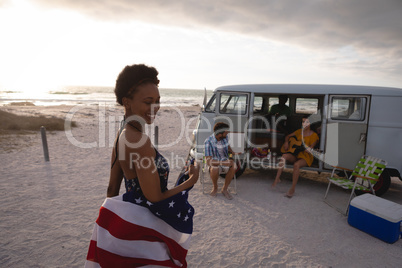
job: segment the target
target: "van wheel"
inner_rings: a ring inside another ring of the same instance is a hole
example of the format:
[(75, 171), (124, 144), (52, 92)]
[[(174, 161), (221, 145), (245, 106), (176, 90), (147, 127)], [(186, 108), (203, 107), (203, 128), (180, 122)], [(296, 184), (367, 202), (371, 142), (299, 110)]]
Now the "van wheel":
[(381, 196), (389, 189), (391, 182), (391, 178), (389, 172), (386, 170), (384, 170), (380, 177), (378, 182), (373, 187), (377, 196)]
[[(384, 170), (376, 184), (373, 187), (377, 196), (381, 196), (385, 193), (386, 193), (390, 186), (391, 182), (391, 178), (389, 173), (388, 170)], [(365, 193), (370, 193), (370, 191), (356, 191), (356, 194), (359, 195)]]
[[(236, 176), (236, 178), (238, 178), (242, 175), (246, 168), (246, 159), (238, 160), (240, 159), (236, 160), (237, 169), (235, 174)], [(223, 178), (225, 178), (225, 174), (221, 174), (219, 175)]]
[(246, 159), (241, 160), (243, 161), (237, 160), (237, 162), (236, 163), (238, 168), (237, 169), (236, 174), (236, 178), (240, 177), (242, 175), (246, 168)]

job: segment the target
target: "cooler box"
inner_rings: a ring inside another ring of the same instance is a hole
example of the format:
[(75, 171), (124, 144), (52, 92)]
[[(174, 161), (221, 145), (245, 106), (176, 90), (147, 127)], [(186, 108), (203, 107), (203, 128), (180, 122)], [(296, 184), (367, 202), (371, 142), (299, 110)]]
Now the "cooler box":
[(402, 205), (386, 200), (371, 194), (366, 193), (353, 199), (350, 204), (348, 219), (348, 223), (352, 226), (376, 237), (388, 243), (393, 243), (398, 240), (402, 233)]

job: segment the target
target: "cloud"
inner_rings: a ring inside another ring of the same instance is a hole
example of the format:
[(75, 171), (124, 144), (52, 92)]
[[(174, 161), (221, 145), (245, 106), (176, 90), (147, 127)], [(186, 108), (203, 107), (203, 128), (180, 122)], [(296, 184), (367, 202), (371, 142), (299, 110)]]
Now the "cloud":
[(313, 45), (321, 45), (336, 47), (345, 45), (351, 45), (379, 48), (386, 46), (394, 46), (397, 41), (400, 46), (402, 39), (402, 0), (387, 0), (383, 1), (373, 0), (334, 1), (326, 0), (303, 0), (299, 1), (287, 0), (276, 1), (258, 0), (242, 1), (244, 0), (220, 1), (211, 0), (199, 1), (178, 0), (174, 1), (156, 0), (141, 1), (123, 0), (85, 0), (62, 0), (58, 1), (46, 0), (34, 0), (34, 1), (51, 7), (72, 9), (103, 20), (115, 20), (119, 21), (134, 20), (140, 20), (159, 24), (167, 24), (184, 27), (211, 27), (225, 31), (231, 31), (274, 39), (292, 41), (296, 43), (300, 42)]
[(178, 0), (174, 1), (156, 0), (139, 1), (131, 0), (61, 0), (57, 1), (47, 0), (31, 0), (37, 3), (52, 8), (70, 9), (82, 13), (100, 20), (108, 20), (122, 22), (133, 20), (138, 20), (150, 23), (197, 29), (202, 28), (209, 28), (219, 31), (232, 32), (277, 41), (311, 50), (336, 52), (341, 61), (346, 61), (348, 54), (342, 54), (343, 48), (351, 48), (360, 57), (355, 64), (369, 63), (367, 68), (375, 68), (379, 65), (385, 66), (388, 71), (400, 73), (402, 66), (402, 0), (353, 0), (347, 1), (325, 0), (251, 0), (247, 1), (239, 0), (224, 0), (220, 1), (210, 0)]
[(9, 0), (0, 0), (0, 7), (6, 7), (10, 5), (11, 3), (11, 1)]

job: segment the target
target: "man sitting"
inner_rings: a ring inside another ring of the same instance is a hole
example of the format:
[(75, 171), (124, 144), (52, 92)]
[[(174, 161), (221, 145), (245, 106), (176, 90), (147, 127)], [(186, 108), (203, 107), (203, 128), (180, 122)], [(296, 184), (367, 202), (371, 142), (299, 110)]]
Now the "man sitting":
[(281, 116), (281, 115), (285, 115), (286, 117), (290, 117), (292, 112), (289, 106), (286, 105), (287, 99), (288, 101), (288, 96), (286, 95), (279, 95), (279, 103), (272, 106), (269, 112), (270, 115)]
[(224, 123), (216, 123), (214, 127), (214, 131), (205, 141), (205, 152), (206, 162), (209, 167), (210, 174), (213, 184), (213, 188), (210, 194), (212, 196), (216, 196), (218, 189), (218, 183), (219, 174), (226, 174), (224, 184), (221, 193), (229, 200), (233, 198), (229, 192), (228, 187), (234, 176), (237, 168), (235, 162), (231, 159), (229, 159), (229, 152), (233, 153), (229, 145), (228, 138), (227, 136), (229, 132), (229, 126)]
[[(282, 132), (287, 134), (288, 132), (287, 120), (288, 120), (292, 113), (292, 111), (289, 106), (285, 105), (288, 100), (288, 96), (286, 95), (279, 95), (279, 103), (272, 106), (269, 112), (269, 116), (275, 116), (275, 120), (276, 120), (280, 119), (276, 126), (276, 129)], [(285, 116), (284, 120), (281, 119), (282, 116)]]

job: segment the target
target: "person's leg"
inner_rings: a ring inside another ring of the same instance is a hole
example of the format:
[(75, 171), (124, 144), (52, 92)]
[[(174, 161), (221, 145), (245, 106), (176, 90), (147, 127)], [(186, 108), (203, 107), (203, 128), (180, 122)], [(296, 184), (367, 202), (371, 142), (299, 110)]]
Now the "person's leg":
[(296, 186), (300, 173), (300, 169), (303, 167), (307, 166), (307, 162), (303, 159), (299, 159), (294, 163), (293, 167), (292, 184), (292, 186), (291, 187), (286, 194), (287, 197), (291, 197), (294, 195)]
[(232, 165), (231, 166), (225, 176), (225, 181), (221, 192), (226, 198), (231, 199), (233, 198), (229, 192), (228, 191), (229, 184), (230, 184), (236, 172), (237, 168), (237, 167), (233, 160), (231, 160)]
[(215, 196), (217, 195), (218, 187), (219, 169), (219, 167), (217, 166), (211, 166), (209, 170), (210, 172), (210, 176), (213, 184), (213, 188), (210, 194), (211, 196)]
[(272, 185), (272, 186), (270, 187), (275, 188), (278, 183), (281, 182), (280, 177), (282, 173), (286, 163), (292, 163), (296, 161), (297, 159), (294, 155), (286, 153), (287, 154), (282, 155), (281, 159), (280, 160), (278, 165), (278, 169), (277, 174), (275, 180)]

